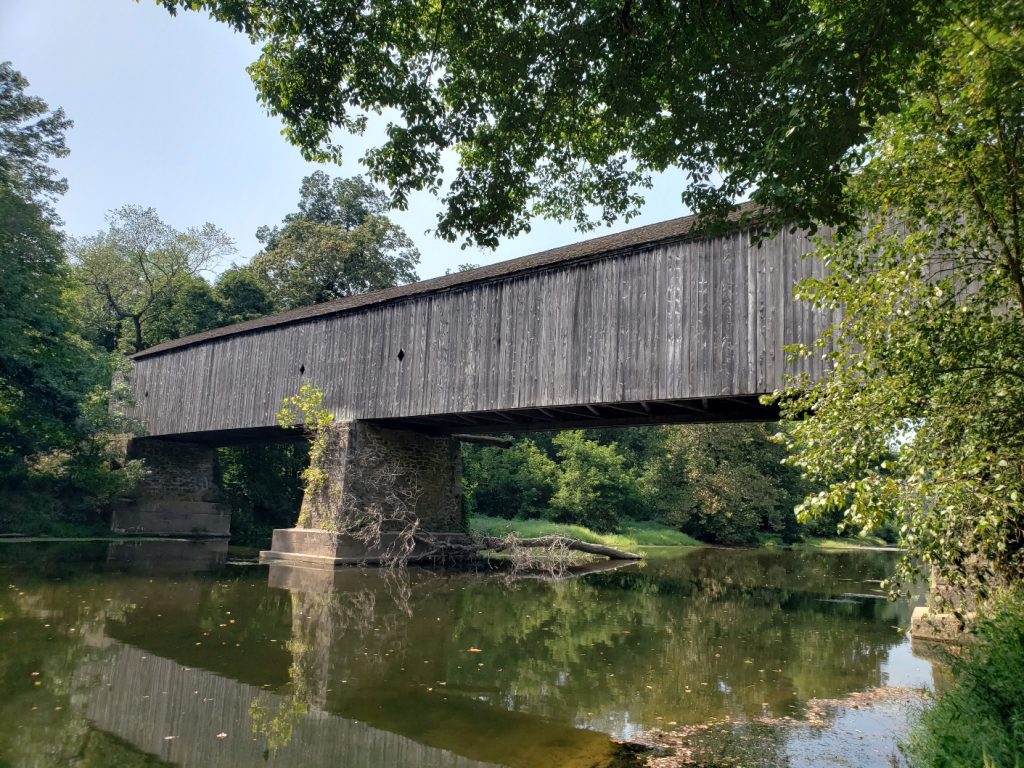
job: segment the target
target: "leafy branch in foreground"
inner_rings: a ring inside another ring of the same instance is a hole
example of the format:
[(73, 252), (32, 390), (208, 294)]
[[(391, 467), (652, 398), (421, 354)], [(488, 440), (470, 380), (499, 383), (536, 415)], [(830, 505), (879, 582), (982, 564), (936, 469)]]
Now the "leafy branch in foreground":
[[(905, 586), (919, 564), (933, 567), (948, 583), (984, 590), (993, 583), (1024, 578), (1024, 241), (1020, 224), (1024, 136), (1024, 42), (1019, 33), (1024, 11), (1017, 3), (994, 4), (985, 17), (965, 18), (941, 30), (942, 61), (914, 71), (915, 89), (900, 112), (881, 121), (872, 137), (874, 157), (848, 187), (848, 196), (867, 223), (860, 231), (843, 234), (817, 251), (829, 266), (829, 276), (800, 285), (799, 295), (824, 308), (843, 307), (845, 318), (821, 343), (822, 349), (834, 338), (833, 375), (818, 384), (796, 381), (780, 402), (793, 427), (782, 438), (793, 453), (790, 461), (824, 489), (804, 502), (799, 513), (809, 517), (831, 509), (845, 509), (847, 524), (869, 530), (890, 518), (898, 520), (906, 554), (898, 581)], [(795, 354), (819, 354), (821, 350), (796, 349)]]
[(951, 16), (950, 4), (919, 0), (736, 0), (726, 3), (668, 3), (646, 0), (583, 3), (558, 0), (517, 3), (399, 0), (344, 0), (327, 4), (289, 0), (158, 0), (173, 13), (180, 8), (208, 11), (261, 46), (260, 58), (248, 68), (261, 102), (284, 122), (284, 134), (312, 161), (341, 161), (340, 132), (363, 133), (371, 115), (389, 114), (385, 141), (364, 157), (373, 178), (392, 187), (394, 204), (405, 208), (413, 191), (430, 190), (444, 199), (437, 234), (486, 246), (528, 230), (533, 215), (566, 220), (584, 229), (636, 214), (653, 172), (677, 168), (686, 175), (681, 204), (719, 215), (747, 189), (785, 224), (843, 220), (842, 183), (858, 164), (866, 137), (875, 120), (897, 108), (905, 72), (937, 47), (932, 30)]

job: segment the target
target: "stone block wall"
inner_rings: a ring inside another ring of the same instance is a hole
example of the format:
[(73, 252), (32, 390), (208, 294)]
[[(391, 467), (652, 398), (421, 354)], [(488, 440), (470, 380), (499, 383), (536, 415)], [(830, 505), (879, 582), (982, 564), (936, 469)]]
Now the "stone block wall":
[(215, 480), (215, 449), (207, 445), (187, 443), (150, 438), (138, 438), (128, 442), (127, 459), (143, 459), (147, 473), (137, 487), (137, 494), (146, 497), (157, 497), (168, 500), (175, 499), (187, 501), (219, 501), (219, 494)]
[(358, 421), (338, 423), (330, 428), (323, 458), (314, 469), (322, 470), (325, 476), (322, 485), (304, 499), (300, 519), (305, 527), (335, 531), (343, 529), (345, 516), (357, 516), (369, 511), (399, 517), (411, 511), (419, 518), (421, 529), (432, 531), (456, 531), (461, 529), (461, 462), (458, 442), (448, 437), (435, 437), (411, 431), (389, 429)]
[(230, 511), (221, 501), (215, 478), (215, 449), (211, 446), (143, 437), (130, 440), (126, 447), (127, 459), (143, 459), (145, 474), (129, 498), (115, 505), (111, 525), (112, 532), (123, 534), (167, 536), (227, 536), (230, 532)]

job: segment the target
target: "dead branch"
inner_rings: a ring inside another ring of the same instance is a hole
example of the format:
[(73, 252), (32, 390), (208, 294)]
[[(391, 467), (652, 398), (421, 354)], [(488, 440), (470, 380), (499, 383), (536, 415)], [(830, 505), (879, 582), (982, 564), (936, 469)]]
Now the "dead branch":
[[(602, 555), (614, 560), (638, 560), (642, 557), (637, 554), (602, 545), (594, 544), (563, 536), (548, 536), (538, 538), (524, 539), (512, 537), (514, 542), (514, 546), (520, 548), (546, 548), (561, 547), (567, 550), (583, 552), (590, 554)], [(501, 551), (509, 548), (509, 538), (483, 537), (479, 540), (485, 549)]]

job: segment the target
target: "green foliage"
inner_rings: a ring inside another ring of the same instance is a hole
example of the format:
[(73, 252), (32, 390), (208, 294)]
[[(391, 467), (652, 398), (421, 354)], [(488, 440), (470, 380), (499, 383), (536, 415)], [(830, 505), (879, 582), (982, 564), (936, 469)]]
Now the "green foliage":
[(51, 112), (43, 99), (27, 94), (28, 81), (8, 62), (0, 62), (0, 149), (0, 184), (7, 193), (36, 206), (46, 221), (56, 223), (51, 204), (67, 190), (67, 182), (49, 165), (52, 159), (65, 157), (69, 153), (64, 140), (64, 134), (73, 124), (60, 108)]
[[(937, 34), (943, 53), (928, 66), (915, 67), (902, 111), (879, 122), (872, 136), (873, 156), (847, 190), (850, 208), (867, 221), (862, 229), (842, 235), (818, 251), (830, 268), (829, 278), (806, 281), (799, 293), (822, 308), (842, 308), (846, 316), (826, 339), (835, 338), (832, 377), (815, 385), (797, 380), (782, 402), (794, 425), (784, 438), (796, 466), (822, 488), (800, 510), (805, 517), (844, 511), (848, 526), (872, 532), (889, 520), (897, 520), (908, 555), (899, 574), (906, 584), (919, 564), (936, 566), (947, 581), (961, 585), (984, 575), (977, 562), (989, 563), (1001, 577), (1024, 578), (1024, 247), (1020, 225), (1021, 170), (1024, 166), (1024, 40), (1019, 33), (1024, 11), (1019, 3), (1001, 2), (979, 6)], [(819, 350), (795, 350), (796, 354), (818, 354)]]
[[(208, 303), (209, 318), (190, 319), (186, 310), (175, 311), (177, 300), (191, 301), (188, 292), (192, 291), (192, 310), (196, 309), (194, 290), (203, 291), (193, 279), (218, 258), (234, 251), (233, 243), (225, 233), (209, 223), (180, 232), (161, 220), (154, 209), (128, 205), (109, 212), (107, 231), (76, 241), (73, 246), (74, 276), (80, 287), (78, 294), (84, 306), (84, 314), (99, 331), (110, 333), (118, 345), (133, 353), (146, 347), (149, 323), (158, 315), (177, 314), (177, 322), (196, 327), (213, 320), (212, 305)], [(170, 327), (168, 332), (175, 332), (175, 317), (165, 320)]]
[[(742, 1), (725, 3), (593, 2), (544, 1), (531, 3), (453, 2), (429, 4), (408, 0), (319, 4), (264, 0), (160, 0), (168, 9), (201, 8), (247, 34), (262, 52), (249, 70), (262, 103), (285, 121), (285, 135), (313, 161), (341, 160), (335, 130), (362, 132), (368, 114), (394, 111), (384, 144), (369, 150), (364, 159), (375, 179), (387, 182), (402, 206), (412, 191), (426, 189), (444, 196), (437, 232), (450, 240), (463, 233), (470, 241), (487, 246), (528, 229), (530, 216), (539, 214), (588, 226), (605, 221), (636, 213), (651, 172), (677, 167), (687, 174), (683, 203), (714, 210), (747, 189), (788, 223), (841, 219), (842, 180), (854, 169), (870, 125), (896, 107), (907, 69), (937, 47), (931, 31), (945, 18), (948, 4), (913, 0)], [(456, 156), (459, 167), (445, 179), (445, 152)]]
[(965, 657), (953, 659), (955, 678), (954, 686), (941, 694), (935, 704), (924, 711), (903, 748), (912, 768), (931, 768), (939, 766), (984, 766), (994, 768), (1018, 768), (1024, 764), (1024, 588), (1018, 586), (988, 609), (986, 616), (978, 620), (973, 630), (978, 642), (968, 648)]
[(257, 235), (266, 248), (253, 259), (249, 267), (278, 308), (287, 309), (324, 302), (358, 293), (386, 288), (416, 280), (415, 266), (419, 258), (418, 252), (404, 231), (385, 216), (386, 201), (382, 193), (360, 177), (332, 180), (319, 170), (303, 180), (298, 212), (286, 216), (282, 227), (261, 227)]
[(553, 440), (559, 462), (558, 486), (549, 503), (556, 520), (563, 522), (575, 522), (602, 532), (615, 531), (621, 517), (626, 516), (635, 500), (635, 473), (630, 470), (615, 443), (604, 444), (586, 438), (581, 430), (560, 432)]
[(498, 450), (465, 444), (462, 449), (463, 473), (468, 485), (472, 507), (484, 514), (507, 518), (534, 518), (544, 516), (555, 490), (556, 476), (556, 464), (530, 440), (518, 440), (508, 450)]
[(806, 489), (795, 472), (782, 466), (783, 451), (771, 443), (764, 425), (694, 425), (669, 431), (665, 459), (679, 488), (673, 507), (665, 511), (665, 518), (700, 539), (726, 544), (750, 544), (756, 542), (758, 532), (777, 534), (790, 541), (800, 535), (792, 511)]
[(279, 425), (285, 428), (294, 428), (301, 425), (306, 430), (315, 434), (329, 426), (333, 423), (334, 418), (331, 412), (323, 407), (324, 397), (324, 392), (308, 381), (301, 386), (298, 394), (285, 397), (282, 402), (282, 409), (276, 415), (276, 419)]
[(222, 307), (214, 290), (206, 280), (199, 276), (191, 274), (180, 274), (173, 279), (167, 292), (161, 295), (151, 310), (150, 320), (143, 328), (143, 345), (147, 347), (200, 332), (221, 325)]
[(311, 523), (312, 501), (325, 488), (328, 478), (324, 467), (330, 443), (329, 427), (334, 423), (333, 413), (323, 407), (324, 392), (307, 381), (295, 395), (285, 397), (282, 402), (282, 410), (275, 415), (280, 427), (289, 429), (301, 426), (309, 437), (308, 464), (300, 474), (303, 484), (303, 492), (306, 503), (302, 504), (296, 526), (305, 528)]
[(263, 285), (252, 270), (244, 267), (233, 266), (219, 276), (214, 287), (214, 295), (220, 306), (219, 325), (226, 325), (253, 319), (273, 313), (273, 304)]
[(701, 546), (700, 542), (684, 533), (665, 525), (651, 522), (628, 523), (622, 526), (618, 534), (602, 533), (581, 525), (540, 520), (509, 519), (481, 516), (474, 516), (470, 522), (470, 532), (483, 536), (504, 537), (511, 533), (520, 538), (533, 538), (558, 535), (570, 537), (585, 542), (626, 549), (644, 546), (663, 546), (682, 547)]
[(108, 356), (83, 341), (69, 306), (66, 258), (50, 202), (66, 186), (48, 165), (49, 158), (65, 156), (63, 132), (71, 125), (60, 110), (50, 113), (44, 101), (24, 94), (28, 82), (8, 64), (0, 64), (0, 323), (0, 529), (28, 532), (50, 532), (78, 522), (89, 527), (98, 523), (95, 506), (122, 492), (138, 473), (133, 463), (120, 472), (110, 435), (131, 430), (107, 408), (111, 399), (123, 397), (123, 391), (108, 388), (119, 359)]
[(639, 525), (668, 526), (683, 535), (725, 544), (752, 544), (765, 534), (777, 535), (788, 542), (805, 535), (836, 535), (835, 525), (820, 524), (799, 526), (792, 510), (808, 489), (795, 470), (782, 465), (783, 449), (772, 443), (765, 425), (700, 425), (563, 432), (552, 437), (543, 434), (517, 439), (507, 451), (466, 445), (463, 450), (463, 468), (475, 516), (514, 519), (517, 527), (542, 517), (598, 530), (624, 532)]
[(308, 465), (308, 447), (304, 442), (280, 444), (254, 445), (219, 449), (217, 455), (217, 469), (218, 483), (231, 510), (231, 539), (233, 544), (257, 547), (269, 546), (272, 529), (291, 527), (297, 518), (302, 499), (302, 473)]

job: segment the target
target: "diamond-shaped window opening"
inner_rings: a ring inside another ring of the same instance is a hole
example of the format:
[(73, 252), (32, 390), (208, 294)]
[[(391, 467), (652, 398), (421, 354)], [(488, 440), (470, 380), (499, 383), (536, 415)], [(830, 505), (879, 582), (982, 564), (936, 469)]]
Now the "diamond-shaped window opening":
[(400, 363), (404, 360), (405, 354), (403, 349), (400, 349), (397, 354), (397, 358)]
[(300, 365), (299, 371), (300, 375), (303, 375), (305, 372), (305, 367), (303, 363), (302, 365)]

